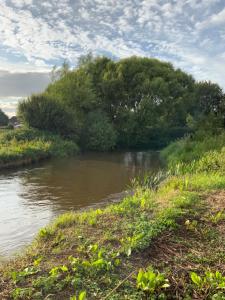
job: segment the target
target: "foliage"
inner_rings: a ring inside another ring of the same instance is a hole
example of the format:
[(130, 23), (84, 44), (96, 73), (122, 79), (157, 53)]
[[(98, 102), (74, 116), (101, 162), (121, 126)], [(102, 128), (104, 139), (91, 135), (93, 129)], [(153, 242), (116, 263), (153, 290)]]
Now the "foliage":
[(152, 294), (156, 292), (169, 287), (168, 281), (164, 276), (164, 275), (158, 272), (154, 272), (152, 268), (150, 266), (146, 271), (141, 269), (140, 269), (138, 274), (137, 277), (137, 287), (145, 292)]
[(69, 137), (73, 138), (76, 133), (75, 116), (64, 106), (60, 102), (52, 100), (52, 99), (44, 95), (34, 95), (19, 103), (18, 110), (18, 115), (22, 121), (31, 127), (59, 134), (65, 137)]
[(22, 164), (25, 164), (37, 161), (51, 157), (61, 157), (74, 154), (78, 152), (78, 147), (74, 142), (65, 140), (58, 136), (50, 133), (32, 129), (25, 129), (9, 130), (3, 131), (0, 135), (0, 142), (1, 146), (0, 151), (0, 167), (14, 166)]
[[(118, 61), (114, 61), (106, 57), (95, 57), (90, 53), (86, 56), (81, 57), (77, 69), (71, 69), (66, 61), (60, 69), (54, 68), (52, 75), (53, 81), (41, 95), (34, 95), (19, 104), (19, 115), (29, 126), (40, 129), (48, 130), (64, 136), (76, 137), (84, 147), (95, 150), (108, 150), (115, 146), (122, 148), (162, 148), (173, 140), (198, 129), (216, 132), (224, 126), (225, 99), (222, 89), (216, 84), (209, 82), (197, 82), (189, 75), (174, 67), (169, 63), (161, 62), (156, 59), (132, 57)], [(113, 138), (107, 140), (111, 132)]]
[[(214, 272), (206, 271), (204, 275), (202, 276), (201, 276), (194, 272), (191, 272), (190, 276), (193, 283), (197, 288), (198, 294), (200, 296), (209, 295), (213, 296), (217, 296), (219, 291), (224, 291), (225, 289), (225, 277), (218, 271)], [(214, 292), (217, 291), (216, 293)], [(216, 298), (219, 299), (221, 298)]]
[(85, 126), (84, 128), (83, 139), (81, 143), (83, 144), (83, 148), (85, 148), (89, 150), (102, 151), (110, 150), (114, 148), (116, 144), (116, 133), (113, 127), (113, 126), (105, 114), (99, 111), (95, 111), (97, 112), (92, 112), (88, 114)]
[(0, 109), (0, 126), (7, 126), (9, 121), (9, 119), (7, 115)]
[[(172, 143), (162, 151), (162, 156), (168, 161), (169, 167), (174, 166), (178, 164), (188, 164), (189, 166), (197, 161), (202, 165), (208, 160), (212, 160), (212, 164), (215, 168), (217, 164), (216, 162), (216, 158), (220, 151), (225, 151), (221, 149), (225, 146), (225, 135), (223, 131), (220, 135), (204, 135), (198, 136), (200, 135), (189, 136)], [(221, 157), (222, 160), (222, 154)], [(199, 162), (202, 161), (202, 163)]]
[(69, 299), (72, 300), (85, 300), (86, 298), (86, 291), (81, 291), (78, 296), (79, 297), (75, 296), (73, 296)]

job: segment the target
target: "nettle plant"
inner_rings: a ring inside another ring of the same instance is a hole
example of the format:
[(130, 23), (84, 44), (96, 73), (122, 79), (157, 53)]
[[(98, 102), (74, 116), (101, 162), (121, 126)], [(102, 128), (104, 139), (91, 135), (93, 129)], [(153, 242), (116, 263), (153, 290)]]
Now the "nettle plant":
[(165, 278), (164, 274), (161, 273), (153, 270), (152, 267), (148, 267), (146, 270), (140, 269), (138, 274), (137, 277), (137, 288), (148, 294), (154, 295), (152, 294), (158, 294), (162, 292), (162, 290), (167, 288), (170, 286), (169, 283), (168, 279)]

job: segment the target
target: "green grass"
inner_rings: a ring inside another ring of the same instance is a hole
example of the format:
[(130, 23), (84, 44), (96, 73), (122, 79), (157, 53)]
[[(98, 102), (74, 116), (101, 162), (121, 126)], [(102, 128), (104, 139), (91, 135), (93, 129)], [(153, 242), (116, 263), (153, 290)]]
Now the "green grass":
[(57, 157), (71, 155), (78, 152), (78, 147), (74, 142), (63, 140), (58, 136), (32, 129), (24, 129), (10, 130), (0, 131), (0, 167), (14, 166), (33, 162), (52, 157)]
[(200, 159), (208, 153), (217, 152), (219, 153), (225, 145), (225, 133), (220, 133), (222, 134), (216, 136), (210, 135), (205, 134), (200, 137), (199, 136), (189, 137), (184, 138), (172, 143), (162, 151), (162, 155), (168, 163), (170, 167), (179, 163), (191, 163), (196, 160)]

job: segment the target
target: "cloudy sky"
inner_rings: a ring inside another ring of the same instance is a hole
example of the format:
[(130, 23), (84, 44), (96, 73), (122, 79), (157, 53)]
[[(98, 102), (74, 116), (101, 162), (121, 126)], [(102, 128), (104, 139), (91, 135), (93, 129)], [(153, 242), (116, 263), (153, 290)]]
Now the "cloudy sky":
[(60, 65), (65, 58), (75, 67), (78, 57), (91, 51), (97, 55), (106, 55), (117, 59), (132, 55), (149, 56), (172, 62), (175, 66), (187, 71), (199, 80), (209, 79), (225, 87), (225, 0), (48, 0), (0, 0), (0, 107), (10, 114), (14, 113), (16, 104), (19, 99), (32, 93), (42, 91), (49, 82), (48, 74), (53, 65)]

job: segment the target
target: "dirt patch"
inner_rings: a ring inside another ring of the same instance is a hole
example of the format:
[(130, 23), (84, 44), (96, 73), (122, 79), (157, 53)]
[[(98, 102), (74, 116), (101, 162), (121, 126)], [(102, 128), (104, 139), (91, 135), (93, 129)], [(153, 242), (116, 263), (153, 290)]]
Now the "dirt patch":
[(216, 212), (221, 210), (225, 210), (225, 192), (223, 189), (222, 191), (218, 191), (212, 194), (205, 199), (207, 200), (205, 200), (208, 205), (208, 209), (212, 211), (212, 212)]

